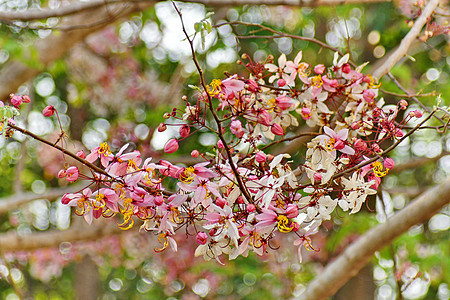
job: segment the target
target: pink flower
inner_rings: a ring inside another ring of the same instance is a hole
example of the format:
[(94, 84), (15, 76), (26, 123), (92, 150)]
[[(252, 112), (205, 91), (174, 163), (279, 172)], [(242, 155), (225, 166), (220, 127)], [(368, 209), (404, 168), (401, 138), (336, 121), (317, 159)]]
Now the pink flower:
[(10, 95), (10, 100), (12, 105), (18, 109), (19, 109), (19, 108), (23, 101), (23, 97), (19, 95), (11, 94)]
[(299, 215), (298, 206), (294, 204), (288, 204), (288, 205), (285, 212), (288, 219), (289, 218), (294, 218), (298, 216)]
[(294, 62), (290, 61), (286, 62), (286, 67), (285, 71), (291, 74), (289, 78), (288, 83), (294, 82), (295, 79), (297, 75), (301, 81), (305, 83), (309, 83), (309, 81), (307, 75), (305, 71), (310, 66), (306, 63), (302, 62), (300, 62), (302, 58), (302, 51), (300, 51), (297, 55), (294, 60)]
[(291, 98), (285, 95), (284, 95), (277, 97), (275, 100), (277, 106), (282, 110), (286, 110), (292, 107), (294, 104)]
[(276, 135), (280, 136), (284, 135), (284, 131), (282, 127), (278, 123), (274, 123), (271, 127), (271, 132)]
[(198, 150), (194, 150), (191, 152), (191, 156), (194, 158), (195, 158), (199, 157), (200, 153)]
[(79, 173), (78, 168), (75, 166), (71, 166), (66, 170), (67, 180), (67, 181), (72, 182), (76, 181), (78, 179)]
[(43, 110), (43, 115), (46, 117), (54, 116), (52, 115), (55, 113), (56, 109), (55, 110), (54, 106), (50, 105), (46, 107)]
[(189, 126), (185, 124), (186, 125), (182, 125), (179, 131), (181, 137), (184, 138), (188, 136), (189, 136), (190, 132), (190, 128)]
[(237, 78), (237, 75), (233, 75), (233, 76), (221, 81), (223, 87), (225, 91), (225, 96), (227, 96), (233, 93), (238, 92), (244, 89), (245, 85), (246, 84), (242, 81), (235, 78)]
[(85, 159), (86, 155), (85, 157), (85, 154), (83, 150), (81, 150), (77, 152), (76, 155), (81, 158), (84, 159)]
[(264, 125), (269, 126), (272, 121), (272, 117), (268, 111), (264, 109), (263, 109), (259, 111), (257, 115), (257, 122)]
[(325, 70), (325, 66), (322, 64), (318, 64), (320, 65), (316, 65), (314, 68), (314, 72), (317, 74), (323, 74), (323, 73)]
[(387, 169), (393, 169), (395, 165), (395, 162), (390, 158), (386, 158), (384, 161), (384, 167)]
[(303, 107), (301, 111), (302, 118), (306, 120), (312, 119), (311, 118), (311, 110), (309, 108), (305, 107)]
[(367, 145), (363, 140), (359, 138), (359, 139), (356, 140), (354, 144), (355, 149), (363, 151), (366, 149), (367, 149)]
[(173, 138), (174, 139), (169, 140), (165, 146), (164, 151), (166, 153), (173, 153), (177, 151), (179, 147), (179, 145), (177, 139)]
[(241, 122), (238, 120), (233, 120), (230, 125), (230, 129), (233, 134), (234, 134), (239, 138), (240, 138), (246, 133), (243, 130)]
[(196, 238), (197, 243), (202, 245), (206, 244), (208, 236), (207, 235), (205, 232), (198, 232)]
[(266, 161), (267, 157), (265, 153), (261, 151), (260, 151), (256, 153), (255, 158), (255, 159), (258, 163), (262, 163)]
[(374, 101), (375, 93), (374, 91), (370, 90), (364, 90), (363, 93), (363, 98), (366, 102), (371, 103)]
[(321, 141), (321, 144), (325, 146), (328, 150), (333, 151), (338, 150), (343, 153), (350, 155), (354, 155), (355, 154), (355, 150), (345, 144), (348, 134), (348, 129), (342, 129), (338, 131), (338, 133), (334, 132), (330, 127), (324, 126), (324, 131), (327, 135), (320, 135), (319, 137)]

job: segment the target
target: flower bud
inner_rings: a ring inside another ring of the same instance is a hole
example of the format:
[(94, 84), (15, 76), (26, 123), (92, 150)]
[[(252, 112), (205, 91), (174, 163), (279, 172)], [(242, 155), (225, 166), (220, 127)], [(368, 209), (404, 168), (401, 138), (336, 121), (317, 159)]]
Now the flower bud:
[(293, 204), (288, 204), (288, 205), (285, 212), (287, 217), (289, 218), (293, 218), (297, 217), (299, 213), (297, 205)]
[(276, 98), (276, 103), (278, 107), (282, 110), (286, 110), (290, 108), (294, 105), (291, 98), (285, 95), (284, 95)]
[(174, 139), (170, 139), (165, 146), (164, 151), (166, 153), (173, 153), (177, 151), (179, 147), (179, 145), (177, 139), (173, 138)]
[(271, 132), (276, 135), (280, 136), (284, 135), (284, 131), (282, 127), (278, 123), (274, 123), (271, 127)]
[(62, 178), (66, 177), (67, 173), (66, 175), (66, 170), (63, 169), (59, 171), (57, 176), (59, 177), (57, 178)]
[(303, 107), (301, 111), (302, 118), (306, 120), (310, 119), (311, 117), (311, 110), (309, 108), (305, 107)]
[(164, 113), (163, 118), (165, 119), (169, 119), (171, 117), (171, 113)]
[(347, 74), (351, 71), (351, 67), (350, 64), (346, 63), (342, 65), (342, 72), (346, 74)]
[(363, 98), (366, 102), (371, 103), (374, 101), (375, 93), (374, 91), (370, 90), (364, 90), (363, 93)]
[(399, 102), (399, 105), (402, 110), (405, 110), (407, 108), (408, 104), (408, 103), (405, 99), (401, 99)]
[(199, 157), (200, 153), (198, 150), (194, 150), (191, 152), (191, 156), (194, 158), (195, 158)]
[(27, 95), (23, 95), (22, 97), (22, 101), (25, 103), (30, 103), (31, 101), (30, 97)]
[(356, 122), (356, 121), (352, 123), (351, 128), (354, 130), (356, 130), (360, 128), (361, 127), (361, 123), (360, 122)]
[(277, 81), (277, 85), (280, 87), (282, 87), (286, 85), (286, 81), (283, 79), (278, 79)]
[(248, 212), (250, 213), (255, 211), (256, 209), (255, 205), (253, 204), (248, 204), (246, 208), (247, 212)]
[(316, 172), (317, 173), (314, 173), (313, 177), (315, 182), (316, 182), (320, 183), (322, 180), (322, 175), (320, 173)]
[(84, 159), (85, 159), (86, 155), (85, 157), (85, 154), (83, 150), (81, 150), (77, 152), (76, 155), (81, 158)]
[(13, 94), (10, 95), (11, 99), (11, 104), (17, 108), (21, 105), (23, 100), (22, 96)]
[(160, 123), (158, 127), (158, 132), (164, 132), (167, 128), (167, 127), (164, 123)]
[(43, 115), (46, 117), (50, 117), (51, 116), (55, 113), (56, 109), (55, 110), (54, 106), (48, 105), (50, 106), (45, 107), (43, 111)]
[(268, 110), (262, 110), (258, 113), (257, 117), (258, 119), (258, 123), (268, 126), (270, 126), (270, 124), (272, 121), (272, 117), (269, 112), (266, 111)]
[(206, 244), (208, 236), (207, 235), (205, 232), (198, 232), (197, 237), (196, 235), (196, 239), (197, 243), (202, 245)]
[(320, 65), (316, 65), (314, 68), (314, 72), (317, 74), (323, 74), (325, 70), (325, 66), (322, 64), (318, 64)]
[(185, 124), (186, 125), (182, 125), (179, 131), (181, 137), (184, 138), (188, 136), (189, 136), (190, 132), (190, 128), (189, 126)]
[(414, 116), (417, 118), (421, 118), (423, 115), (422, 111), (418, 110), (415, 110), (414, 112)]
[(395, 133), (395, 137), (401, 138), (404, 135), (402, 130), (398, 128), (396, 128)]
[(220, 149), (224, 149), (225, 147), (222, 141), (220, 139), (217, 143), (217, 147)]
[(154, 199), (154, 204), (158, 206), (162, 205), (164, 203), (164, 199), (163, 196), (159, 195), (161, 196), (156, 196)]
[(385, 168), (388, 169), (393, 169), (395, 165), (395, 162), (390, 158), (385, 158), (384, 163), (383, 163)]
[(337, 140), (334, 145), (334, 147), (336, 150), (340, 150), (344, 148), (345, 147), (345, 143), (341, 140)]
[(266, 161), (267, 157), (265, 153), (261, 151), (260, 151), (256, 153), (255, 158), (255, 159), (258, 163), (262, 163)]
[(246, 81), (246, 89), (250, 91), (251, 92), (257, 92), (259, 89), (259, 85), (254, 80), (250, 79)]
[(223, 209), (224, 207), (227, 203), (227, 201), (222, 198), (218, 198), (215, 200), (215, 204)]
[(363, 140), (359, 138), (359, 139), (356, 140), (354, 144), (354, 148), (357, 150), (363, 151), (367, 149), (367, 145)]
[(67, 177), (67, 181), (72, 182), (76, 181), (78, 179), (79, 173), (78, 168), (75, 166), (70, 166), (66, 171)]
[(237, 203), (240, 204), (244, 204), (245, 202), (243, 196), (239, 196), (237, 199)]

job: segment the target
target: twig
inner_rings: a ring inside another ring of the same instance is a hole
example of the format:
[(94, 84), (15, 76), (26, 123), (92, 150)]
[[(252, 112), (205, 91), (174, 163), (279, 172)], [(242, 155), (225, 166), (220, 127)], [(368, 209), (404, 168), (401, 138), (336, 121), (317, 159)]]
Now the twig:
[(423, 26), (427, 23), (428, 19), (439, 4), (439, 0), (430, 0), (423, 10), (419, 18), (415, 22), (413, 26), (406, 36), (402, 40), (397, 50), (393, 52), (389, 58), (377, 69), (373, 73), (373, 77), (378, 80), (384, 75), (387, 74), (398, 61), (405, 56), (410, 46), (420, 33)]
[(385, 222), (374, 227), (364, 234), (355, 242), (346, 248), (342, 254), (332, 262), (326, 266), (323, 272), (310, 282), (304, 293), (300, 296), (302, 300), (309, 300), (324, 299), (332, 295), (352, 277), (356, 275), (369, 261), (375, 252), (380, 250), (408, 230), (411, 226), (424, 222), (450, 202), (450, 176), (442, 183), (427, 191), (403, 209), (390, 218)]

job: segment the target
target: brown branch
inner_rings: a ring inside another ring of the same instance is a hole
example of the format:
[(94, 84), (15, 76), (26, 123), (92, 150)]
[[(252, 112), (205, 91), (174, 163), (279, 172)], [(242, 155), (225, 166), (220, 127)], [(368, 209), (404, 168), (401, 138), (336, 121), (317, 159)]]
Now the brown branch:
[(42, 248), (59, 246), (58, 245), (63, 242), (71, 242), (97, 239), (104, 236), (115, 234), (123, 232), (115, 222), (104, 220), (94, 220), (93, 224), (90, 226), (86, 223), (81, 221), (79, 225), (75, 225), (67, 230), (53, 230), (42, 232), (34, 232), (28, 235), (20, 235), (15, 232), (0, 235), (0, 244), (2, 252), (23, 251), (28, 251)]
[(56, 199), (62, 196), (67, 193), (73, 193), (78, 191), (84, 188), (84, 185), (77, 185), (75, 186), (66, 187), (60, 188), (55, 188), (49, 189), (45, 192), (41, 194), (37, 194), (33, 192), (18, 193), (7, 197), (0, 198), (0, 215), (6, 213), (19, 207), (22, 205), (35, 200), (42, 199), (46, 199), (51, 200)]
[(417, 158), (396, 166), (391, 170), (390, 169), (389, 174), (398, 173), (403, 171), (406, 170), (412, 169), (438, 161), (441, 158), (447, 155), (450, 155), (450, 152), (444, 151), (439, 155), (431, 158), (425, 157)]
[(402, 40), (399, 46), (396, 51), (395, 50), (383, 64), (373, 72), (373, 77), (378, 80), (384, 75), (387, 74), (396, 63), (407, 54), (408, 50), (411, 45), (415, 40), (428, 20), (428, 19), (439, 4), (439, 0), (430, 0), (423, 10), (421, 15), (415, 22), (413, 26), (406, 36)]
[[(31, 9), (19, 11), (0, 11), (0, 20), (13, 21), (26, 21), (41, 20), (53, 17), (63, 17), (88, 11), (99, 8), (111, 6), (116, 3), (140, 3), (153, 4), (157, 2), (161, 2), (161, 0), (91, 0), (88, 2), (77, 2), (54, 9), (42, 8), (44, 9)], [(392, 0), (194, 0), (188, 1), (182, 0), (181, 2), (197, 3), (212, 7), (238, 6), (247, 5), (268, 5), (272, 6), (281, 5), (303, 7), (330, 6), (349, 4), (386, 2), (390, 2)]]
[[(89, 10), (79, 15), (71, 17), (64, 21), (64, 25), (71, 26), (75, 26), (79, 24), (93, 24), (99, 20), (106, 20), (98, 24), (90, 27), (63, 33), (53, 34), (43, 39), (38, 40), (30, 47), (36, 49), (37, 55), (37, 65), (32, 67), (16, 59), (5, 64), (0, 71), (0, 99), (4, 100), (12, 92), (16, 91), (18, 87), (28, 80), (33, 78), (47, 66), (56, 60), (62, 57), (69, 51), (71, 47), (81, 41), (90, 34), (103, 28), (117, 19), (131, 14), (136, 11), (144, 9), (146, 5), (115, 4), (114, 7), (118, 11), (123, 10), (118, 14), (111, 16), (110, 12), (101, 7), (96, 9)], [(9, 15), (14, 12), (2, 12)]]
[(323, 272), (316, 277), (308, 286), (305, 292), (301, 295), (301, 299), (324, 299), (332, 295), (351, 278), (357, 274), (369, 261), (374, 253), (390, 243), (405, 232), (412, 226), (426, 221), (446, 205), (450, 202), (450, 176), (445, 181), (424, 193), (402, 210), (398, 212), (384, 223), (378, 225), (373, 228), (363, 235), (355, 242), (345, 249), (343, 253), (326, 267)]

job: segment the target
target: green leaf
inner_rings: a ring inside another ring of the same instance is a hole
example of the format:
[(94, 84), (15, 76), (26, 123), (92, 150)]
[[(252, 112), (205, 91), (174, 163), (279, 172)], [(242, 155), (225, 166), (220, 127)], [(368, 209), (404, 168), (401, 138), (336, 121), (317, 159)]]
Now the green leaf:
[(194, 24), (194, 28), (196, 32), (201, 32), (203, 28), (203, 24), (201, 22), (197, 22)]

